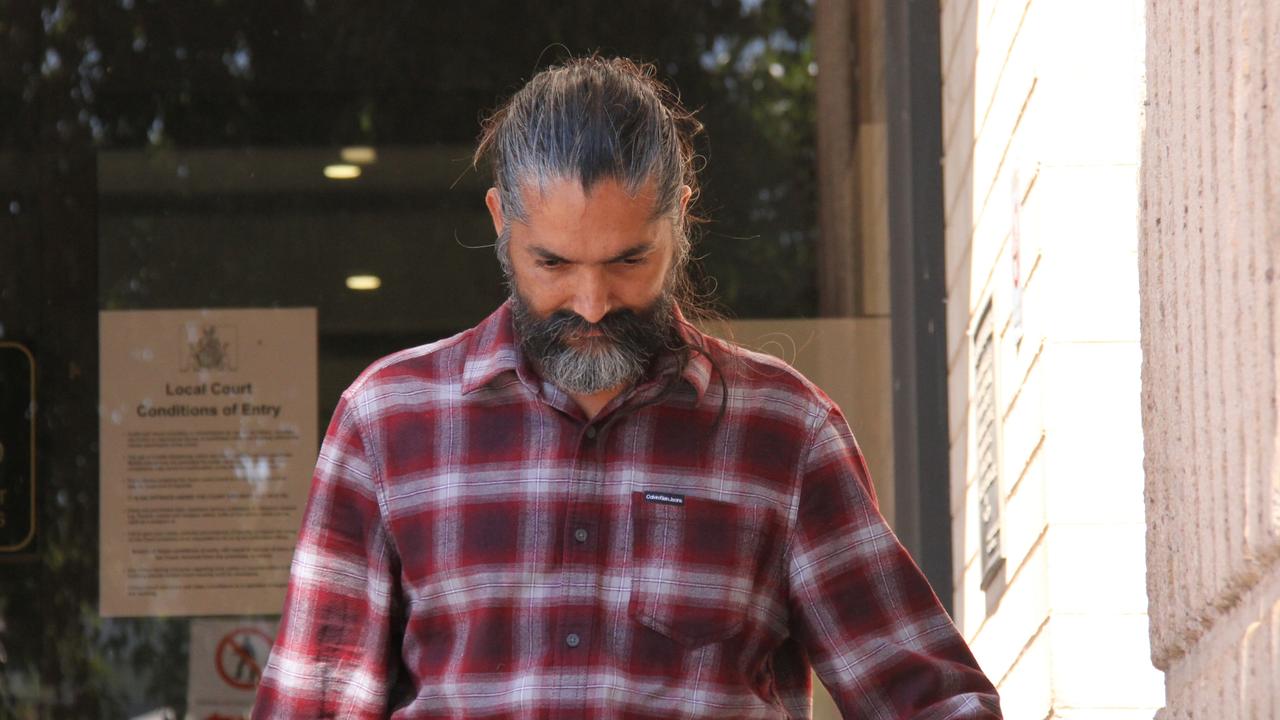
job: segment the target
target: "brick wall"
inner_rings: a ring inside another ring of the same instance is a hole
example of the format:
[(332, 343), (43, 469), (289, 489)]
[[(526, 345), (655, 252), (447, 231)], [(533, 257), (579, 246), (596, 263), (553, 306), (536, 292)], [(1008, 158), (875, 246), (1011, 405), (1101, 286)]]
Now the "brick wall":
[(1140, 249), (1146, 489), (1152, 657), (1169, 674), (1165, 718), (1280, 718), (1280, 469), (1277, 465), (1277, 320), (1276, 254), (1280, 246), (1280, 2), (1273, 0), (1149, 0), (1147, 63), (1149, 102), (1141, 179), (1143, 206)]
[[(1150, 665), (1145, 576), (1138, 272), (1139, 169), (1145, 28), (1142, 0), (943, 0), (942, 27), (949, 377), (956, 620), (985, 670), (999, 684), (1007, 718), (1150, 718), (1162, 702), (1162, 675)], [(989, 590), (981, 586), (973, 331), (989, 302), (994, 329), (998, 480), (1004, 566)]]

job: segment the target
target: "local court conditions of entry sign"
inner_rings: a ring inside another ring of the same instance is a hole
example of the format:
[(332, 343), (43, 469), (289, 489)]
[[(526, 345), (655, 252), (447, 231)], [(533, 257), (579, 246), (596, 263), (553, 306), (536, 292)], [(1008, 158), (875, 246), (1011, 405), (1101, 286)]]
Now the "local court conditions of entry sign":
[(100, 315), (100, 435), (101, 461), (100, 612), (102, 616), (154, 616), (274, 614), (280, 612), (296, 535), (301, 521), (317, 449), (316, 314), (313, 308), (295, 309), (171, 310), (104, 311)]

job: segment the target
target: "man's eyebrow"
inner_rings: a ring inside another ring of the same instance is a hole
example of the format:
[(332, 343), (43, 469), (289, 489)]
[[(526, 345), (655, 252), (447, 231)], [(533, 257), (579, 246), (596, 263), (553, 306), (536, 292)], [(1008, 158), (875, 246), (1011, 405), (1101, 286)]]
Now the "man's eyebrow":
[(650, 241), (644, 241), (626, 249), (605, 261), (607, 263), (623, 260), (646, 254), (654, 249), (654, 243)]
[[(650, 241), (644, 241), (636, 244), (605, 260), (604, 263), (610, 263), (624, 260), (648, 253), (654, 250), (655, 244)], [(529, 251), (544, 260), (566, 263), (573, 262), (544, 247), (537, 245), (529, 245)]]
[(547, 249), (537, 245), (530, 245), (529, 251), (544, 260), (566, 263), (570, 261)]

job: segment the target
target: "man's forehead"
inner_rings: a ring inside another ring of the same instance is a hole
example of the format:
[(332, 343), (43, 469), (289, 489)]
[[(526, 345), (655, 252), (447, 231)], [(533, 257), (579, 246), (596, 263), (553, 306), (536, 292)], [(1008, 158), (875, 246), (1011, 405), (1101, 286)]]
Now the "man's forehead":
[(669, 244), (671, 232), (670, 219), (653, 213), (652, 193), (630, 193), (617, 181), (604, 181), (585, 191), (577, 181), (561, 181), (526, 194), (525, 217), (516, 223), (519, 227), (513, 229), (512, 238), (519, 245), (537, 245), (561, 257), (584, 259), (617, 255), (625, 249), (646, 242), (660, 247)]
[(603, 177), (587, 185), (580, 178), (560, 176), (540, 181), (525, 181), (519, 188), (520, 196), (526, 215), (556, 213), (562, 214), (585, 213), (590, 211), (616, 213), (629, 218), (642, 218), (652, 220), (660, 216), (655, 182), (651, 179), (631, 188), (630, 184), (611, 177)]

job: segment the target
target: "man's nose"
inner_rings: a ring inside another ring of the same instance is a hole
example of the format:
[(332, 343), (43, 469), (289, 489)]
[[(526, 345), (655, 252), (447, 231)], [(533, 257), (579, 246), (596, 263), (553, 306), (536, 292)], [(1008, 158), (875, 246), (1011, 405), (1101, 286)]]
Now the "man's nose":
[(598, 270), (593, 268), (584, 270), (579, 278), (574, 294), (572, 310), (587, 321), (593, 324), (597, 323), (605, 317), (611, 308), (610, 292), (607, 283)]

